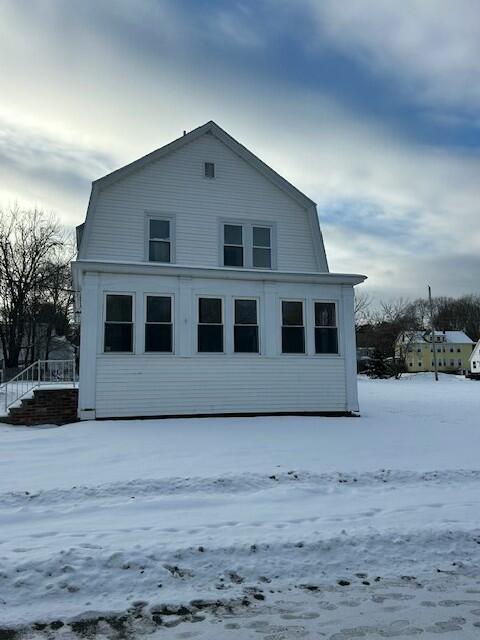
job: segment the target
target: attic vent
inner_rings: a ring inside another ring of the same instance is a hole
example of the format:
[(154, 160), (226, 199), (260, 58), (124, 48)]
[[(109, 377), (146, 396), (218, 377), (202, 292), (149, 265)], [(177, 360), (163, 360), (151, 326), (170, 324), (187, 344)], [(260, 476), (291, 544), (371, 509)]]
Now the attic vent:
[(215, 176), (215, 164), (211, 162), (205, 162), (204, 165), (204, 174), (206, 178), (214, 178)]

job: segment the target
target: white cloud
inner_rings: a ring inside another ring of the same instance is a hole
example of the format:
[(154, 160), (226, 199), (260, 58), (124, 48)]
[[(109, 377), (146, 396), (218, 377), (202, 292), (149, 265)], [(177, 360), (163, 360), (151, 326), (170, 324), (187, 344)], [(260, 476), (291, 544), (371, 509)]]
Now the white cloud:
[(251, 16), (250, 12), (245, 11), (228, 11), (222, 10), (213, 18), (213, 36), (228, 40), (229, 44), (234, 44), (237, 46), (247, 48), (255, 48), (262, 47), (264, 43), (260, 34), (256, 31), (252, 25)]
[(2, 178), (0, 189), (0, 207), (7, 207), (19, 199), (24, 206), (37, 206), (49, 210), (57, 210), (66, 224), (75, 224), (84, 211), (84, 201), (88, 196), (92, 176), (104, 174), (113, 161), (108, 155), (81, 143), (80, 138), (66, 132), (60, 137), (57, 131), (53, 136), (47, 129), (38, 129), (21, 122), (8, 120), (0, 116), (0, 171)]
[(457, 0), (453, 2), (437, 0), (305, 0), (315, 16), (318, 30), (318, 46), (326, 40), (341, 50), (360, 60), (371, 71), (385, 75), (400, 83), (400, 87), (417, 100), (436, 107), (454, 107), (474, 113), (480, 105), (480, 5), (477, 0)]
[[(1, 93), (0, 120), (4, 143), (0, 148), (0, 200), (18, 198), (58, 212), (67, 222), (81, 223), (87, 206), (88, 182), (181, 135), (183, 129), (190, 129), (212, 119), (318, 202), (331, 269), (368, 274), (368, 286), (377, 292), (396, 291), (422, 293), (427, 276), (439, 293), (462, 292), (479, 285), (471, 275), (480, 242), (478, 223), (480, 158), (460, 150), (442, 151), (405, 140), (379, 122), (365, 117), (361, 120), (347, 108), (318, 93), (291, 86), (280, 77), (261, 75), (254, 67), (233, 69), (230, 62), (209, 58), (203, 47), (194, 51), (193, 25), (183, 26), (174, 11), (155, 13), (157, 4), (143, 1), (131, 17), (128, 3), (116, 4), (115, 29), (102, 13), (72, 11), (76, 22), (60, 30), (58, 22), (68, 21), (61, 2), (55, 13), (24, 14), (17, 6), (0, 16), (9, 38), (0, 41), (0, 55), (9, 72), (0, 78)], [(345, 224), (339, 204), (358, 203), (358, 224)], [(383, 227), (377, 234), (367, 228), (369, 206), (376, 212), (373, 223)], [(323, 215), (337, 206), (338, 218)], [(179, 44), (173, 52), (169, 49), (173, 40)]]

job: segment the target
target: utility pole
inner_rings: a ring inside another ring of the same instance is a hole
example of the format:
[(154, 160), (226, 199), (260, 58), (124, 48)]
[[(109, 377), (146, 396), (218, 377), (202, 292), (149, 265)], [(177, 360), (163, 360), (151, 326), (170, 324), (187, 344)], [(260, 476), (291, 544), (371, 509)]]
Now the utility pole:
[(434, 368), (435, 376), (435, 380), (438, 381), (438, 372), (436, 352), (435, 335), (434, 323), (433, 306), (432, 301), (431, 288), (429, 284), (428, 289), (429, 305), (430, 309), (431, 329), (431, 340), (433, 356)]

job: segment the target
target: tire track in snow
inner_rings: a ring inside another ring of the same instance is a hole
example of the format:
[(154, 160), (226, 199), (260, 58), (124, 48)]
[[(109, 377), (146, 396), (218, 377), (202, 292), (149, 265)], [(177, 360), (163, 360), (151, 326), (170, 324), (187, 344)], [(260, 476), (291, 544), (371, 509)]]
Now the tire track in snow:
[(448, 531), (412, 531), (401, 536), (393, 533), (325, 537), (308, 543), (296, 542), (248, 545), (197, 547), (180, 547), (175, 550), (160, 550), (154, 539), (149, 546), (127, 545), (115, 549), (92, 545), (56, 550), (44, 556), (17, 561), (13, 557), (1, 558), (0, 585), (0, 619), (14, 621), (17, 610), (25, 623), (29, 616), (35, 617), (37, 608), (47, 608), (52, 616), (63, 615), (67, 612), (80, 614), (93, 606), (99, 610), (124, 610), (135, 595), (140, 593), (145, 601), (178, 604), (186, 603), (192, 598), (236, 598), (281, 589), (297, 589), (313, 592), (336, 585), (374, 585), (389, 577), (395, 577), (400, 584), (415, 584), (422, 589), (422, 575), (459, 576), (478, 576), (478, 563), (480, 559), (480, 529), (474, 533), (452, 529)]
[(301, 471), (275, 471), (270, 474), (254, 474), (228, 475), (216, 477), (174, 477), (158, 479), (138, 479), (127, 482), (106, 483), (94, 486), (74, 486), (68, 489), (59, 489), (45, 490), (34, 493), (27, 491), (6, 492), (0, 495), (0, 507), (22, 507), (28, 505), (65, 505), (82, 501), (104, 500), (120, 498), (166, 496), (188, 494), (214, 493), (221, 494), (248, 494), (278, 486), (292, 485), (294, 483), (299, 487), (315, 489), (320, 493), (330, 493), (345, 486), (366, 487), (388, 486), (393, 489), (397, 486), (424, 484), (455, 484), (469, 482), (480, 482), (480, 470), (472, 470), (458, 469), (422, 472), (382, 469), (377, 471), (356, 473), (330, 473), (318, 474)]

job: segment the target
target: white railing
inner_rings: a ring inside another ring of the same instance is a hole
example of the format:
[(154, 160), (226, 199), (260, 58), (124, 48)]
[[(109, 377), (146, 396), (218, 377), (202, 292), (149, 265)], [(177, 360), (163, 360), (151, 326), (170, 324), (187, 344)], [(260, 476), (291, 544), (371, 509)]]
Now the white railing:
[(75, 360), (37, 360), (10, 380), (6, 381), (0, 388), (0, 394), (4, 394), (3, 401), (5, 413), (9, 407), (21, 398), (34, 389), (44, 385), (58, 385), (72, 384), (74, 387), (76, 383), (76, 373)]

